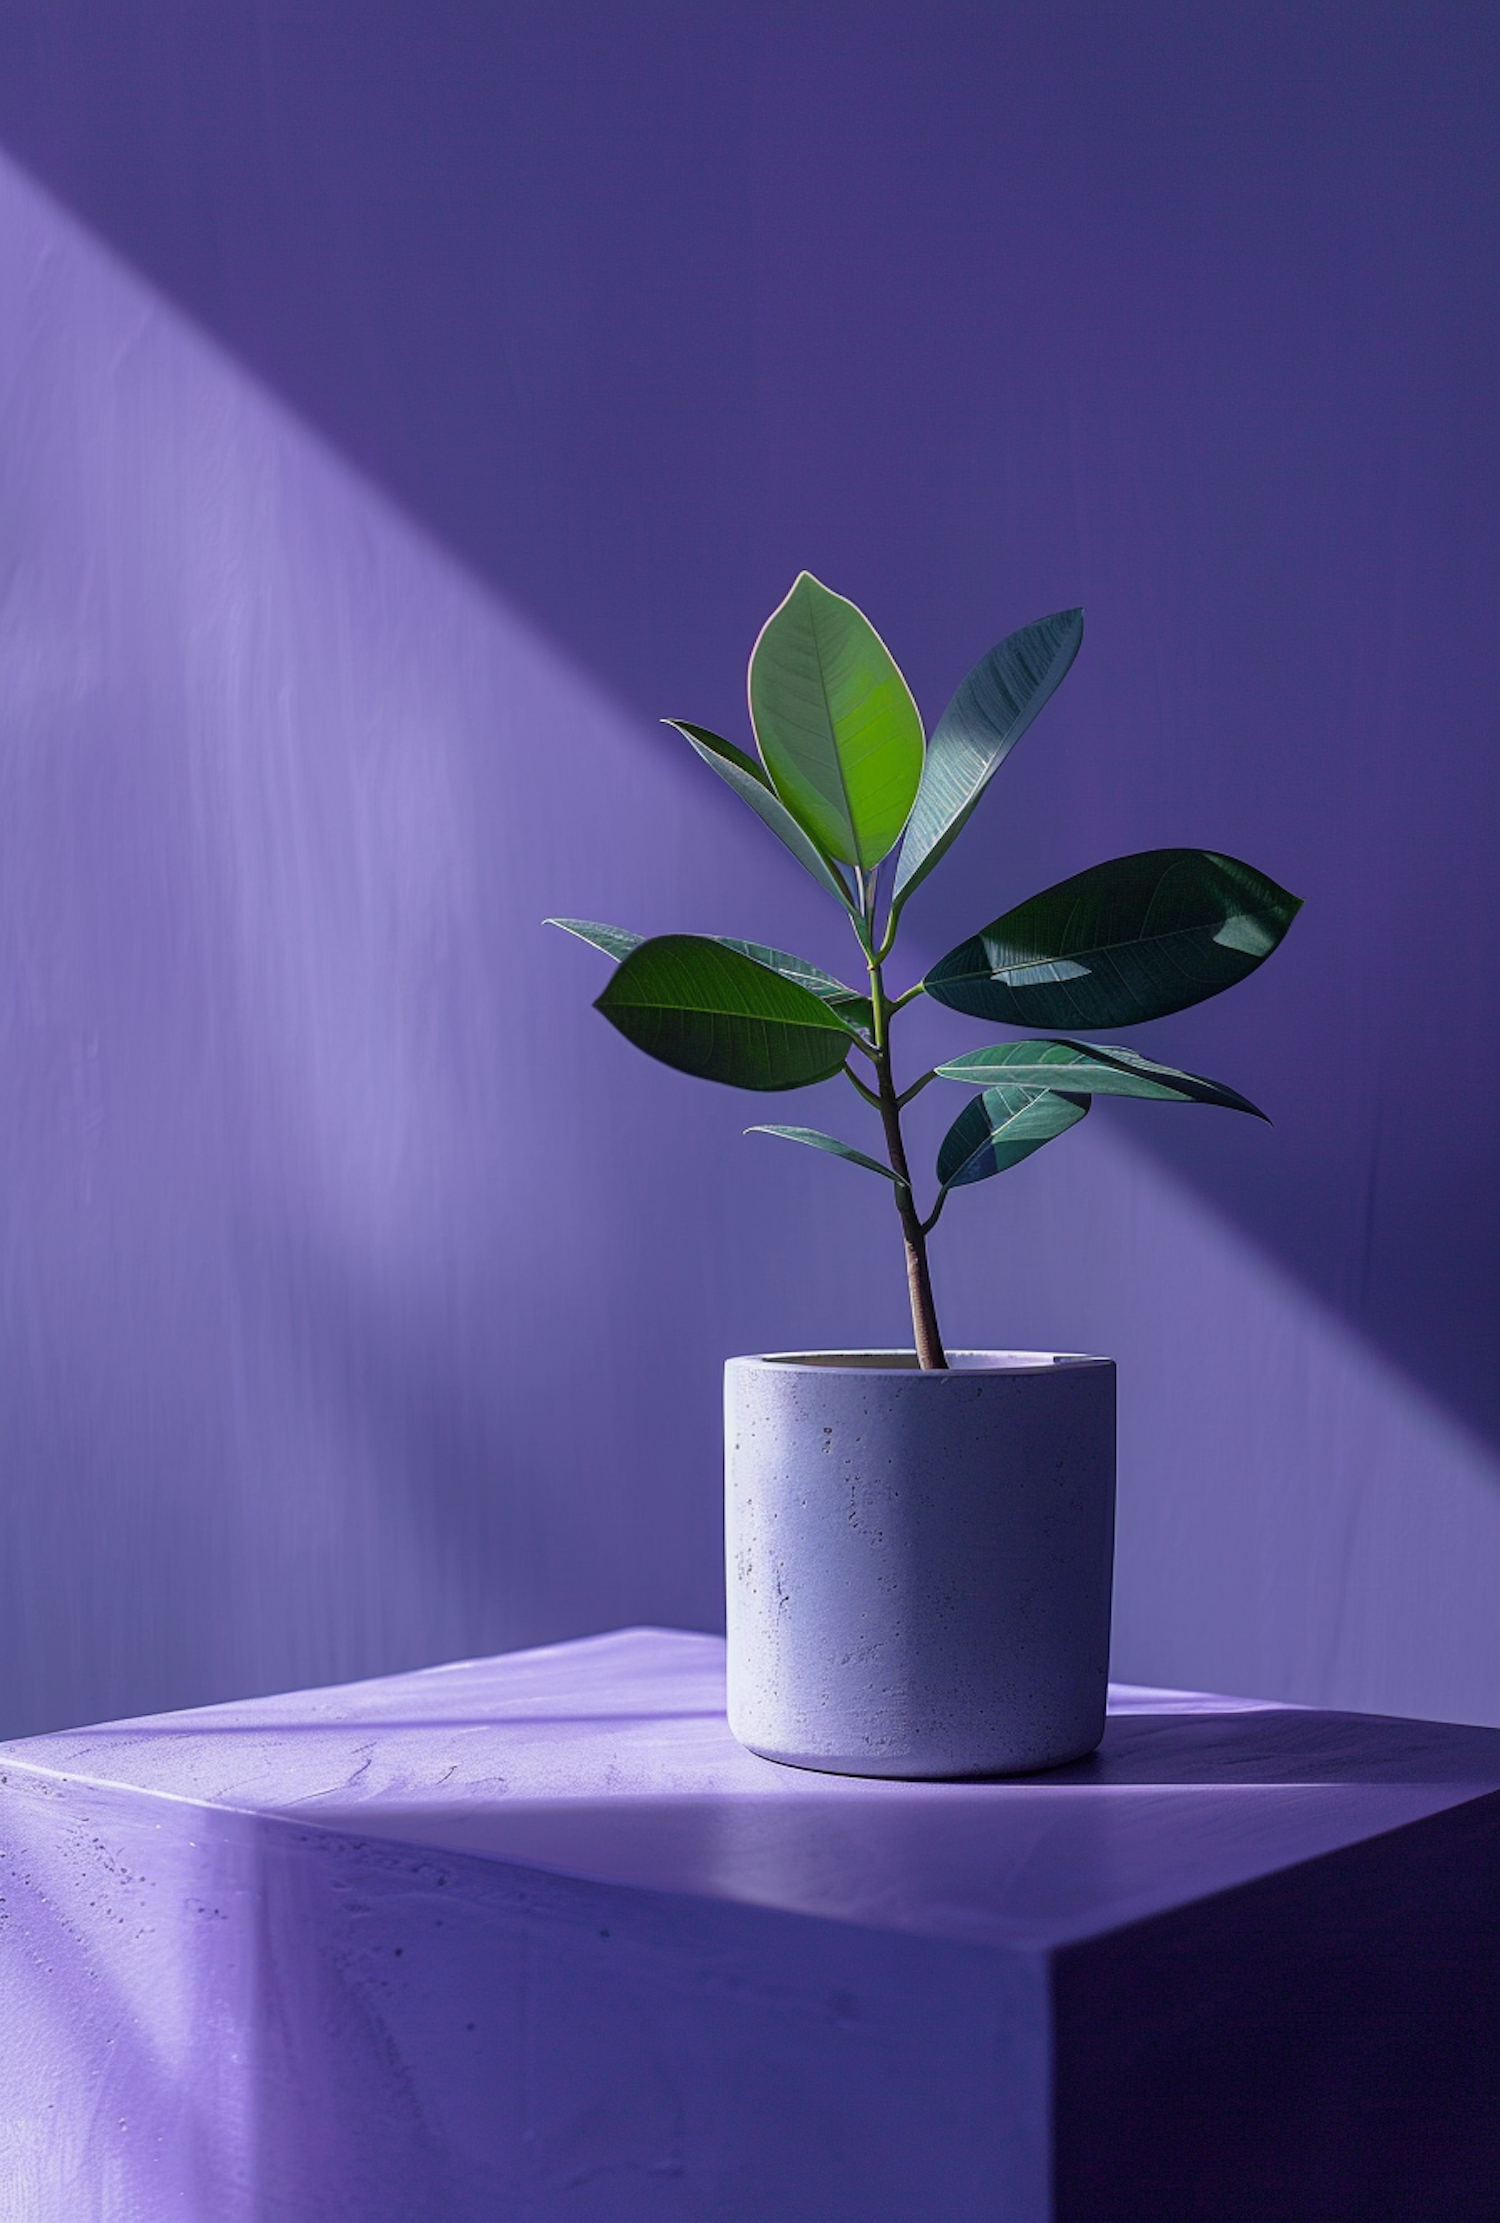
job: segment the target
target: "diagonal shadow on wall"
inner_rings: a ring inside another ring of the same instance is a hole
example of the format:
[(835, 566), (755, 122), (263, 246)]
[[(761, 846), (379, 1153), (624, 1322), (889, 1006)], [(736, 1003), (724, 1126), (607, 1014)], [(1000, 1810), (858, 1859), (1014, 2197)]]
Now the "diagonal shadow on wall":
[(1493, 1366), (1500, 1169), (1490, 1138), (1500, 1056), (1485, 889), (1496, 836), (1497, 657), (1481, 618), (1495, 587), (1494, 267), (1496, 26), (1471, 8), (1394, 6), (1354, 28), (1340, 10), (1270, 4), (1233, 20), (1178, 0), (1138, 8), (689, 5), (387, 8), (234, 4), (53, 9), (23, 0), (0, 23), (0, 136), (18, 158), (550, 636), (642, 712), (691, 714), (743, 732), (737, 676), (756, 623), (804, 561), (865, 601), (897, 642), (928, 711), (997, 631), (1071, 599), (1089, 603), (1092, 635), (1077, 673), (915, 926), (929, 954), (1032, 886), (1101, 855), (1181, 839), (1250, 855), (1309, 899), (1293, 943), (1233, 1004), (1159, 1030), (1166, 1052), (1237, 1080), (1275, 1113), (1274, 1137), (1189, 1118), (1134, 1121), (1134, 1132), (1472, 1426), (1500, 1439), (1500, 1378)]

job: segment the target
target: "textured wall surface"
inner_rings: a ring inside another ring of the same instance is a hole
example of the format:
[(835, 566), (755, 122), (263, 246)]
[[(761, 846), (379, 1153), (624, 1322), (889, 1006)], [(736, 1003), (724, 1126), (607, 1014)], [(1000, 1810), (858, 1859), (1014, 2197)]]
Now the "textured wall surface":
[[(866, 604), (934, 717), (970, 659), (1010, 626), (1077, 599), (1090, 618), (1080, 663), (913, 918), (913, 969), (1023, 893), (1104, 855), (1181, 840), (1244, 854), (1308, 899), (1286, 950), (1235, 995), (1135, 1039), (1249, 1090), (1277, 1125), (1120, 1105), (946, 1216), (936, 1271), (952, 1340), (1110, 1350), (1122, 1363), (1118, 1675), (1500, 1721), (1497, 1005), (1489, 887), (1497, 821), (1497, 13), (1473, 4), (1006, 0), (997, 5), (359, 5), (15, 2), (0, 21), (0, 1580), (0, 1724), (7, 1732), (408, 1664), (639, 1619), (718, 1623), (717, 1362), (727, 1351), (901, 1338), (903, 1297), (887, 1208), (855, 1171), (738, 1135), (764, 1105), (650, 1067), (587, 1010), (603, 961), (539, 930), (546, 911), (761, 934), (843, 967), (838, 924), (768, 839), (652, 721), (670, 712), (744, 734), (740, 675), (754, 629), (802, 563)], [(787, 1113), (855, 1131), (860, 1108), (807, 1095)], [(980, 1030), (914, 1017), (918, 1047)]]

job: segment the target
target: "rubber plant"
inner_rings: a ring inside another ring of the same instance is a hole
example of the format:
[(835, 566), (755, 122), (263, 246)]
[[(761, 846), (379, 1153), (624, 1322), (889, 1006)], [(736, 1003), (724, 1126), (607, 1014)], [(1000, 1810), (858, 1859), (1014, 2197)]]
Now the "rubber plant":
[[(928, 1266), (927, 1242), (951, 1194), (1014, 1166), (1082, 1120), (1096, 1094), (1214, 1106), (1265, 1117), (1235, 1089), (1078, 1034), (1139, 1024), (1183, 1010), (1242, 981), (1280, 944), (1301, 902), (1261, 872), (1225, 854), (1171, 847), (1116, 858), (1070, 877), (1002, 913), (896, 994), (885, 978), (906, 903), (959, 837), (996, 770), (1068, 672), (1082, 639), (1083, 611), (1065, 610), (1015, 631), (980, 659), (927, 739), (909, 686), (877, 631), (857, 607), (803, 572), (760, 632), (749, 663), (749, 708), (759, 758), (698, 724), (666, 720), (761, 819), (849, 918), (868, 980), (857, 989), (793, 954), (752, 940), (694, 934), (641, 935), (571, 917), (549, 920), (618, 962), (595, 1006), (636, 1047), (688, 1074), (753, 1091), (789, 1092), (842, 1074), (879, 1119), (883, 1156), (805, 1125), (750, 1128), (839, 1156), (889, 1182), (902, 1235), (917, 1357), (926, 1370), (946, 1366)], [(971, 1018), (1033, 1030), (1033, 1036), (966, 1052), (899, 1086), (892, 1054), (896, 1016), (922, 994)], [(921, 1212), (903, 1131), (903, 1111), (936, 1078), (972, 1091), (937, 1151), (935, 1200)]]

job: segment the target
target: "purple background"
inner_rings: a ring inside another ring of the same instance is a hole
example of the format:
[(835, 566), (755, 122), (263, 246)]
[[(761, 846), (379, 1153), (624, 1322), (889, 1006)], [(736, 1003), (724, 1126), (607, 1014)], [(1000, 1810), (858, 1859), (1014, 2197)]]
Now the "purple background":
[[(1123, 1362), (1117, 1675), (1500, 1721), (1497, 994), (1490, 883), (1497, 844), (1496, 11), (1448, 4), (631, 5), (11, 4), (0, 23), (0, 1344), (0, 1727), (8, 1732), (515, 1645), (635, 1619), (718, 1624), (717, 1364), (728, 1351), (905, 1338), (894, 1225), (860, 1174), (738, 1133), (758, 1115), (860, 1126), (853, 1097), (750, 1099), (680, 1081), (637, 1058), (588, 1009), (603, 962), (538, 927), (547, 911), (764, 935), (846, 968), (838, 919), (654, 719), (688, 715), (743, 736), (742, 665), (757, 625), (804, 563), (871, 610), (933, 717), (972, 658), (1014, 624), (1081, 599), (1090, 630), (1076, 671), (911, 919), (912, 971), (1019, 895), (1107, 854), (1184, 841), (1245, 855), (1308, 899), (1285, 952), (1235, 995), (1133, 1038), (1247, 1089), (1277, 1123), (1121, 1105), (947, 1215), (936, 1265), (951, 1340), (1113, 1350)], [(986, 1040), (969, 1022), (923, 1013), (912, 1044)]]

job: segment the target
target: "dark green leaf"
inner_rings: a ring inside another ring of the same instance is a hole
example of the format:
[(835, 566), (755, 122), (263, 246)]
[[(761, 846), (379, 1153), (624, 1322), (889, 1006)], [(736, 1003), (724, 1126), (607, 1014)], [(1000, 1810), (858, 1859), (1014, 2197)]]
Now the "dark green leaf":
[[(755, 942), (728, 936), (705, 937), (745, 956), (804, 987), (833, 1009), (851, 1026), (873, 1032), (874, 1018), (871, 1000), (801, 957)], [(646, 939), (628, 930), (596, 922), (556, 917), (542, 921), (561, 928), (620, 962)]]
[(1008, 1042), (968, 1053), (936, 1067), (938, 1075), (971, 1086), (1017, 1086), (1029, 1088), (1063, 1088), (1074, 1094), (1101, 1094), (1212, 1105), (1239, 1110), (1263, 1119), (1267, 1116), (1245, 1097), (1225, 1085), (1152, 1061), (1127, 1048), (1057, 1040)]
[(686, 721), (665, 719), (663, 723), (683, 734), (701, 754), (705, 751), (741, 772), (754, 781), (768, 793), (775, 792), (763, 766), (754, 756), (711, 730)]
[(812, 963), (793, 954), (759, 942), (726, 936), (713, 936), (714, 940), (749, 957), (786, 978), (795, 980), (825, 1001), (833, 1003), (855, 999), (856, 991)]
[(772, 789), (762, 768), (747, 754), (707, 729), (676, 720), (662, 721), (682, 733), (698, 755), (744, 800), (823, 888), (854, 914), (856, 906), (837, 872)]
[(906, 683), (883, 641), (856, 606), (804, 572), (764, 626), (751, 656), (749, 682), (751, 712), (760, 752), (778, 795), (824, 853), (868, 870), (880, 862), (900, 838), (921, 781), (924, 751), (921, 719)]
[(873, 1035), (874, 1029), (874, 1009), (871, 999), (852, 991), (844, 995), (824, 997), (830, 1006), (849, 1024)]
[(1014, 1166), (1083, 1118), (1090, 1107), (1090, 1097), (1002, 1085), (987, 1089), (965, 1107), (946, 1134), (937, 1159), (937, 1175), (945, 1190), (971, 1184)]
[(781, 1125), (757, 1125), (747, 1129), (746, 1133), (760, 1132), (790, 1140), (839, 1156), (901, 1185), (891, 1168), (844, 1142), (819, 1131), (804, 1127)]
[(636, 1046), (678, 1070), (738, 1087), (764, 1091), (796, 1088), (829, 1078), (842, 1068), (852, 1041), (847, 1026), (833, 1010), (805, 988), (706, 936), (668, 935), (646, 941), (622, 962), (594, 1006)]
[(554, 916), (542, 922), (555, 926), (597, 948), (617, 962), (621, 961), (642, 944), (645, 938), (628, 930), (594, 922)]
[(892, 898), (899, 905), (937, 864), (965, 825), (993, 774), (1066, 675), (1083, 637), (1083, 611), (1076, 608), (1047, 617), (1008, 636), (977, 664), (962, 683), (930, 738), (921, 784), (904, 838)]
[(1120, 858), (1082, 872), (1019, 905), (947, 955), (926, 977), (922, 986), (936, 1001), (978, 1018), (1064, 1031), (1140, 1023), (1187, 1008), (1232, 986), (1252, 972), (1279, 944), (1300, 907), (1300, 900), (1252, 867), (1223, 855), (1190, 849), (1163, 849)]
[(838, 1012), (851, 1025), (873, 1031), (874, 1020), (873, 1007), (869, 999), (814, 965), (794, 955), (757, 942), (722, 936), (714, 936), (721, 946), (738, 951), (785, 978), (795, 981)]

